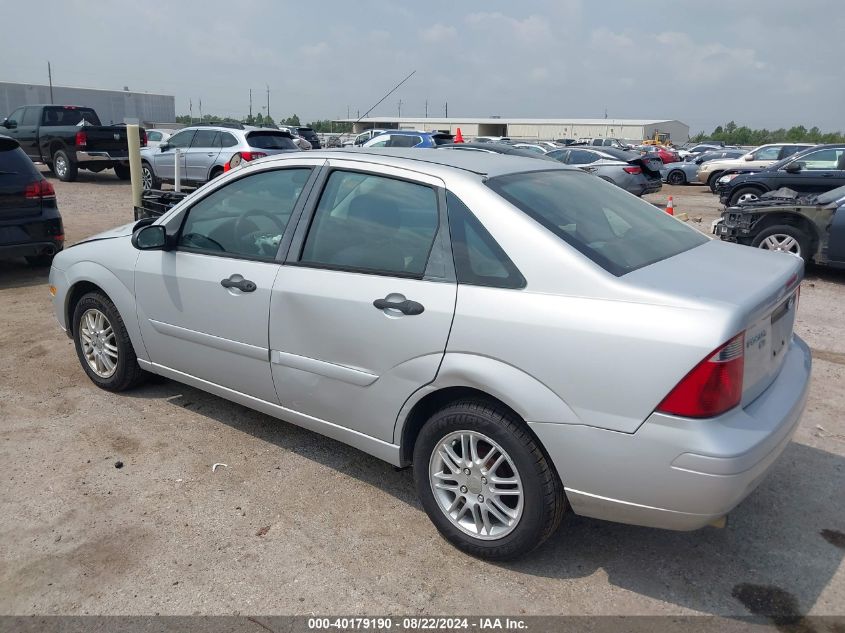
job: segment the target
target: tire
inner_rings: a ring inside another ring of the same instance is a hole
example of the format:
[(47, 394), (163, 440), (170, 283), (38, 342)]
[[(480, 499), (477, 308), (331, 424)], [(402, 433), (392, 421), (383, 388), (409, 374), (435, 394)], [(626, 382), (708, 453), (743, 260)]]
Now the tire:
[(118, 179), (126, 181), (131, 179), (131, 171), (128, 166), (120, 165), (115, 165), (114, 168), (115, 173)]
[(161, 180), (156, 176), (154, 171), (150, 164), (145, 161), (142, 164), (141, 172), (142, 176), (142, 188), (145, 190), (157, 190), (161, 188)]
[(214, 179), (221, 175), (224, 171), (223, 167), (214, 167), (211, 171), (209, 177), (209, 181)]
[(669, 172), (667, 176), (667, 183), (673, 185), (683, 185), (687, 184), (686, 176), (684, 172), (680, 170), (674, 170)]
[(72, 182), (77, 179), (78, 171), (78, 165), (70, 160), (69, 156), (65, 150), (58, 150), (53, 155), (53, 171), (60, 180), (64, 182)]
[[(138, 364), (136, 355), (123, 321), (118, 311), (109, 298), (98, 292), (92, 292), (83, 296), (76, 305), (73, 315), (73, 337), (78, 357), (84, 370), (94, 384), (105, 390), (117, 392), (137, 386), (143, 382), (146, 374)], [(98, 347), (102, 350), (100, 357), (107, 355), (113, 365), (111, 371), (105, 361), (97, 361), (92, 358)], [(83, 341), (87, 331), (89, 344)], [(98, 314), (105, 320), (98, 323)], [(106, 331), (105, 336), (100, 336), (99, 331)], [(109, 352), (109, 346), (113, 347), (115, 352)], [(106, 344), (101, 346), (97, 338)], [(81, 323), (84, 317), (87, 324)]]
[(51, 174), (55, 175), (54, 163), (48, 161), (44, 161), (46, 162), (44, 163), (47, 167)]
[(737, 206), (740, 202), (748, 200), (754, 200), (758, 199), (762, 192), (758, 187), (747, 186), (745, 187), (739, 187), (731, 193), (727, 206)]
[[(541, 545), (559, 526), (567, 505), (562, 485), (553, 467), (535, 438), (524, 423), (503, 407), (477, 400), (464, 400), (449, 405), (434, 413), (421, 430), (414, 449), (414, 474), (416, 487), (424, 509), (440, 533), (457, 548), (476, 557), (492, 560), (507, 560), (523, 555)], [(476, 437), (478, 460), (473, 460), (469, 476), (464, 475), (463, 446), (463, 437)], [(444, 443), (448, 443), (459, 460), (448, 467), (445, 457)], [(495, 489), (486, 480), (495, 476), (503, 479)], [(500, 490), (503, 494), (494, 494), (500, 486), (517, 486)], [(482, 506), (487, 516), (486, 523), (482, 518)], [(470, 508), (469, 514), (463, 514), (465, 506)], [(456, 516), (446, 514), (453, 508)], [(508, 515), (500, 510), (507, 507)], [(513, 494), (521, 487), (521, 493)]]
[(721, 176), (723, 172), (717, 171), (712, 174), (708, 179), (707, 184), (711, 191), (711, 192), (715, 194), (718, 180)]
[(777, 225), (766, 228), (753, 238), (752, 245), (757, 248), (779, 252), (789, 252), (804, 259), (806, 265), (812, 261), (810, 250), (812, 241), (811, 236), (799, 228), (791, 225)]
[(54, 258), (54, 254), (48, 255), (42, 255), (26, 256), (25, 259), (30, 266), (37, 268), (50, 267)]

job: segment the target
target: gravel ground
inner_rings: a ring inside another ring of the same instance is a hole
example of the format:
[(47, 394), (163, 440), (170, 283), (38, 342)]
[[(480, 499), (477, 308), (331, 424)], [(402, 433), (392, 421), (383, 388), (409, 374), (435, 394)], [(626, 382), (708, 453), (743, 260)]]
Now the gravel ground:
[[(58, 328), (51, 313), (46, 271), (32, 271), (22, 262), (0, 262), (0, 373), (0, 614), (231, 614), (385, 613), (402, 614), (718, 614), (783, 613), (842, 614), (845, 603), (845, 458), (845, 272), (810, 270), (801, 295), (797, 330), (815, 350), (814, 376), (809, 405), (794, 440), (764, 483), (731, 515), (728, 527), (681, 534), (570, 517), (547, 545), (519, 562), (495, 565), (463, 556), (440, 538), (415, 499), (410, 470), (400, 471), (351, 448), (175, 382), (162, 381), (119, 396), (96, 389), (80, 368), (71, 343)], [(55, 183), (69, 243), (132, 219), (129, 187), (111, 175), (81, 172), (78, 183)], [(650, 198), (661, 205), (673, 193), (676, 209), (704, 231), (718, 214), (716, 199), (702, 187), (668, 187)], [(211, 472), (217, 461), (229, 465)]]

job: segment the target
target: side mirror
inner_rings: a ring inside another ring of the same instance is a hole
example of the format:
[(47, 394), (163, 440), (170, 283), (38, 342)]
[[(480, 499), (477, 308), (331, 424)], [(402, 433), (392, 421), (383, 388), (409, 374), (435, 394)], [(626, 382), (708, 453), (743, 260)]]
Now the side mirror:
[(799, 161), (793, 161), (785, 166), (784, 170), (788, 173), (792, 174), (797, 173), (801, 171), (803, 167), (802, 163)]
[(17, 127), (17, 121), (13, 120), (6, 118), (5, 117), (2, 124), (5, 128), (9, 129), (13, 129)]
[(167, 150), (171, 148), (170, 147), (169, 143), (165, 142), (158, 145), (159, 149), (162, 153), (163, 152)]
[(750, 153), (747, 154), (743, 156), (743, 160), (747, 161), (751, 161), (754, 160), (754, 155)]
[(167, 236), (165, 227), (162, 225), (149, 225), (141, 228), (133, 233), (131, 240), (132, 245), (139, 250), (167, 250)]

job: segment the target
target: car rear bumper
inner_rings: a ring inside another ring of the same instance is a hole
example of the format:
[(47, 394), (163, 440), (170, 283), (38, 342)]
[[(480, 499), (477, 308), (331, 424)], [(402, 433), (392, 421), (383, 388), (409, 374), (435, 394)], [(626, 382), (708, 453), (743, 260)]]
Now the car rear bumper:
[(17, 244), (0, 244), (0, 258), (11, 258), (44, 255), (51, 255), (60, 251), (63, 247), (63, 241), (40, 241), (38, 242), (32, 242)]
[(129, 165), (128, 152), (91, 151), (76, 151), (76, 163), (102, 162), (119, 163), (125, 165)]
[(714, 419), (694, 420), (653, 413), (633, 435), (585, 426), (547, 423), (529, 424), (549, 453), (561, 477), (570, 503), (577, 514), (618, 522), (676, 530), (695, 530), (723, 517), (756, 488), (788, 444), (800, 420), (807, 398), (811, 369), (811, 355), (808, 346), (799, 337), (794, 337), (780, 374), (764, 393), (744, 408), (737, 408)]

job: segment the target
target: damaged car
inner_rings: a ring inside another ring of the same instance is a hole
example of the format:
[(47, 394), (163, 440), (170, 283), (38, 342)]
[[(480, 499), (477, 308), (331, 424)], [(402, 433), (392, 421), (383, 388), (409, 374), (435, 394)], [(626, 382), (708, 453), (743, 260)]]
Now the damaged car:
[(805, 262), (842, 268), (845, 264), (845, 185), (821, 194), (802, 194), (786, 188), (762, 195), (759, 199), (728, 208), (722, 213), (722, 217), (714, 223), (713, 232), (723, 240), (747, 245), (767, 250), (790, 253), (803, 258)]

